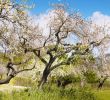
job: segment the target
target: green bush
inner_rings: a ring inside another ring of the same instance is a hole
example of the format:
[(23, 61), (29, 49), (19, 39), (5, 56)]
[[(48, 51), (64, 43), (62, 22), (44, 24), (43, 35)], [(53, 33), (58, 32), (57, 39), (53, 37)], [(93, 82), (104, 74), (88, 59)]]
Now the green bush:
[(88, 70), (85, 72), (84, 71), (84, 75), (87, 83), (97, 83), (98, 81), (98, 76), (97, 75), (94, 71)]
[(81, 79), (80, 76), (77, 76), (73, 74), (68, 74), (70, 75), (62, 76), (53, 76), (49, 77), (49, 82), (52, 83), (56, 83), (57, 80), (64, 81), (69, 80), (67, 81), (72, 81), (72, 83), (79, 82), (80, 82)]
[(72, 80), (73, 84), (75, 82), (79, 82), (81, 80), (80, 76), (76, 76), (73, 74), (69, 74), (71, 75), (67, 75), (64, 79), (67, 79)]
[(76, 76), (73, 74), (68, 74), (70, 75), (62, 76), (61, 76), (56, 79), (63, 81), (69, 80), (73, 82), (71, 83), (80, 82), (81, 79), (80, 76)]

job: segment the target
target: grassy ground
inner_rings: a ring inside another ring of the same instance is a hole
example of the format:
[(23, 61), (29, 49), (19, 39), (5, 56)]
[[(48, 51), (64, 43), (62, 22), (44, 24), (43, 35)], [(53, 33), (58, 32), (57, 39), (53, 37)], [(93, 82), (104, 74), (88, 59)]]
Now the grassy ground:
[(98, 99), (101, 100), (110, 100), (110, 89), (106, 89), (106, 91), (104, 88), (103, 90), (95, 91), (95, 93)]
[[(41, 91), (40, 89), (40, 91), (35, 88), (27, 89), (26, 90), (23, 86), (24, 90), (23, 89), (21, 90), (21, 86), (20, 89), (18, 86), (17, 88), (14, 87), (10, 85), (8, 86), (7, 84), (6, 86), (4, 85), (2, 86), (0, 86), (0, 89), (4, 91), (1, 91), (0, 94), (0, 100), (96, 100), (93, 93), (89, 90), (86, 87), (85, 89), (75, 88), (71, 89), (67, 88), (65, 89), (59, 88), (54, 85), (50, 86), (49, 84), (49, 86), (45, 86), (43, 90)], [(8, 91), (5, 89), (8, 89), (12, 91)], [(18, 92), (18, 87), (19, 89), (22, 91), (19, 91)]]
[(9, 92), (9, 93), (16, 90), (16, 91), (20, 91), (28, 89), (30, 87), (19, 86), (15, 86), (8, 84), (3, 84), (5, 85), (0, 85), (0, 92)]
[(5, 85), (0, 85), (0, 100), (15, 100), (16, 97), (16, 100), (110, 100), (110, 89), (108, 88), (100, 90), (94, 90), (96, 89), (90, 90), (86, 88), (82, 89), (61, 89), (60, 87), (60, 89), (54, 86), (50, 86), (53, 88), (46, 87), (45, 90), (46, 91), (41, 91), (35, 90), (26, 89), (26, 87), (18, 86), (13, 86), (9, 84)]

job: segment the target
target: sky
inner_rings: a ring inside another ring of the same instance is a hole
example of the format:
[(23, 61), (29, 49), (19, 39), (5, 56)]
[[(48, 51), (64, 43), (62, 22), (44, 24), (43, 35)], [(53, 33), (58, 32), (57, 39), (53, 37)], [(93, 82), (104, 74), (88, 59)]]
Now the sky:
[(51, 4), (60, 3), (69, 4), (67, 5), (71, 8), (70, 9), (77, 11), (78, 11), (83, 15), (81, 16), (87, 17), (91, 16), (94, 12), (100, 12), (106, 15), (110, 15), (110, 0), (28, 0), (28, 4), (30, 5), (31, 4), (35, 4), (35, 6), (32, 10), (31, 8), (31, 13), (34, 14), (44, 13), (46, 11), (50, 9), (51, 9)]

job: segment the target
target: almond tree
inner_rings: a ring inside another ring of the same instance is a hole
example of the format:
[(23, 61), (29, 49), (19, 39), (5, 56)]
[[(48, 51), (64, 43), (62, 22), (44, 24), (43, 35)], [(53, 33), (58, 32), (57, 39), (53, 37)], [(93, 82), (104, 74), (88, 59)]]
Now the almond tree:
[[(102, 28), (95, 25), (90, 21), (88, 21), (82, 18), (79, 13), (74, 13), (70, 14), (67, 10), (64, 5), (60, 4), (56, 5), (55, 5), (54, 9), (50, 10), (48, 14), (49, 17), (48, 18), (49, 22), (47, 23), (47, 27), (46, 27), (48, 31), (47, 30), (45, 34), (45, 29), (43, 32), (43, 29), (36, 32), (36, 33), (40, 32), (40, 36), (42, 36), (38, 39), (39, 38), (34, 38), (34, 40), (30, 41), (28, 41), (27, 37), (23, 37), (24, 40), (26, 40), (24, 44), (22, 46), (24, 49), (25, 53), (32, 52), (34, 53), (39, 60), (43, 63), (45, 67), (43, 71), (43, 74), (39, 83), (39, 88), (41, 89), (44, 84), (45, 84), (50, 73), (55, 69), (59, 67), (64, 65), (67, 66), (71, 64), (74, 64), (75, 60), (74, 62), (75, 55), (80, 55), (78, 56), (84, 55), (82, 56), (89, 54), (87, 53), (92, 53), (93, 48), (102, 44), (105, 39), (106, 41), (108, 35), (106, 35), (103, 37), (95, 39), (94, 36), (99, 35), (100, 30), (102, 32), (103, 32)], [(79, 38), (77, 39), (79, 40), (75, 41), (75, 37)], [(25, 46), (26, 42), (28, 45), (28, 47)], [(31, 41), (31, 44), (33, 41), (34, 45), (30, 44)], [(72, 37), (73, 36), (72, 40), (70, 37)], [(40, 27), (37, 28), (40, 29)], [(67, 41), (71, 40), (70, 41), (70, 42)]]
[[(108, 35), (99, 38), (95, 38), (95, 36), (99, 35), (101, 31), (103, 34), (104, 30), (103, 31), (102, 28), (95, 25), (93, 23), (82, 18), (79, 13), (72, 13), (68, 12), (65, 6), (61, 4), (57, 5), (55, 5), (54, 9), (50, 10), (48, 13), (48, 22), (46, 26), (46, 30), (41, 28), (39, 24), (34, 23), (35, 19), (34, 21), (26, 14), (24, 10), (25, 6), (10, 2), (11, 1), (7, 0), (3, 2), (0, 2), (1, 6), (0, 21), (1, 19), (0, 26), (1, 24), (0, 33), (0, 38), (1, 44), (0, 44), (3, 49), (4, 50), (12, 55), (16, 55), (17, 54), (22, 53), (25, 55), (31, 55), (32, 53), (43, 63), (45, 67), (43, 71), (43, 74), (39, 83), (39, 88), (43, 88), (42, 87), (46, 82), (49, 75), (53, 70), (59, 67), (64, 65), (67, 66), (71, 64), (74, 64), (75, 60), (74, 62), (75, 55), (83, 56), (89, 54), (87, 53), (91, 53), (94, 47), (101, 45), (106, 38), (108, 38)], [(5, 81), (1, 81), (1, 84), (9, 82), (11, 78), (17, 74), (18, 72), (22, 72), (22, 70), (20, 71), (16, 71), (13, 66), (14, 62), (11, 59), (7, 65), (7, 69), (11, 69), (12, 73), (7, 75), (11, 77), (8, 77)], [(77, 41), (76, 42), (75, 37), (77, 37)], [(22, 65), (22, 62), (18, 63)], [(26, 60), (27, 61), (22, 61), (24, 62), (28, 61)], [(30, 70), (33, 69), (32, 67)]]

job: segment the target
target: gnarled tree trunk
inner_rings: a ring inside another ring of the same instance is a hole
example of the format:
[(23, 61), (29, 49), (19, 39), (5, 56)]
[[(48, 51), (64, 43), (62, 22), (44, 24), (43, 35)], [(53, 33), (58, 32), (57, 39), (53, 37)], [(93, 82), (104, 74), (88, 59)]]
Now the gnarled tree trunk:
[(6, 79), (2, 80), (0, 80), (0, 84), (5, 84), (9, 83), (12, 78), (14, 78), (14, 76), (13, 75), (9, 75)]
[(41, 89), (43, 88), (43, 86), (47, 81), (47, 79), (50, 73), (50, 70), (46, 67), (43, 72), (42, 78), (41, 79), (38, 85), (38, 88)]
[[(35, 65), (32, 68), (29, 68), (29, 69), (23, 69), (23, 70), (19, 70), (19, 71), (17, 71), (14, 69), (13, 65), (19, 65), (22, 64), (22, 63), (15, 64), (10, 61), (10, 62), (9, 61), (6, 67), (7, 68), (7, 76), (6, 79), (2, 79), (0, 80), (0, 84), (6, 84), (10, 82), (12, 78), (14, 78), (19, 73), (24, 71), (28, 71), (31, 70), (35, 68)], [(23, 62), (23, 63), (26, 63), (26, 62)], [(36, 63), (35, 63), (36, 64)], [(11, 72), (10, 72), (11, 71)]]

